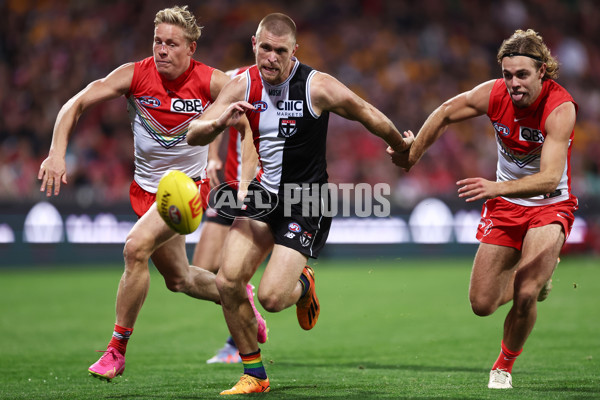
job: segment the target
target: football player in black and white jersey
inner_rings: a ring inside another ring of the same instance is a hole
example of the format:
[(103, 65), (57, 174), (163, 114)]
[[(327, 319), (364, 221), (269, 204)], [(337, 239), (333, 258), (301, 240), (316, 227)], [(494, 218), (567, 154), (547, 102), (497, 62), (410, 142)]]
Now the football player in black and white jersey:
[[(251, 41), (257, 64), (230, 81), (203, 116), (191, 124), (187, 139), (190, 145), (206, 145), (242, 118), (249, 118), (261, 169), (248, 192), (242, 217), (237, 217), (225, 241), (222, 264), (216, 279), (226, 321), (232, 336), (238, 346), (244, 367), (244, 373), (236, 386), (220, 394), (236, 394), (270, 391), (269, 381), (264, 368), (256, 336), (256, 323), (244, 287), (273, 248), (258, 288), (258, 299), (268, 312), (278, 312), (296, 304), (298, 320), (303, 329), (311, 329), (316, 323), (319, 313), (319, 303), (315, 292), (314, 271), (306, 265), (309, 256), (316, 259), (326, 240), (332, 217), (323, 215), (322, 206), (317, 212), (305, 213), (301, 204), (289, 204), (289, 186), (321, 188), (327, 181), (325, 152), (328, 117), (330, 112), (360, 123), (397, 152), (403, 152), (409, 148), (413, 138), (405, 138), (387, 117), (332, 76), (315, 70), (297, 60), (296, 26), (292, 19), (283, 14), (275, 13), (264, 17)], [(316, 193), (326, 202), (324, 193)], [(382, 141), (382, 156), (386, 148)]]

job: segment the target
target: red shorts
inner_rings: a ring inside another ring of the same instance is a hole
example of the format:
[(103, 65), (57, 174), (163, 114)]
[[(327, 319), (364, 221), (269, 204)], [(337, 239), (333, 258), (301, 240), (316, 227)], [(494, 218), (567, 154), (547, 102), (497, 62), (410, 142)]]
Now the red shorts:
[(532, 228), (544, 226), (555, 223), (562, 226), (565, 234), (565, 242), (571, 230), (575, 219), (573, 213), (578, 207), (576, 197), (553, 204), (540, 206), (523, 206), (515, 204), (498, 197), (486, 201), (483, 206), (481, 219), (477, 231), (476, 237), (480, 242), (511, 247), (521, 250), (524, 238), (528, 230)]
[[(133, 210), (139, 218), (146, 213), (156, 200), (156, 194), (148, 192), (139, 186), (135, 180), (130, 184), (130, 202)], [(202, 206), (204, 211), (206, 211), (206, 207), (208, 203), (208, 195), (210, 191), (209, 178), (196, 181), (197, 186), (200, 187), (200, 191), (202, 199)]]

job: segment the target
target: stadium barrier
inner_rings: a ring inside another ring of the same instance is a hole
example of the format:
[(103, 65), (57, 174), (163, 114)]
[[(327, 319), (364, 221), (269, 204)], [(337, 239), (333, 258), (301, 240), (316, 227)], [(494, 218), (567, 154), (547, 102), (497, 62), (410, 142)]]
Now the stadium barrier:
[[(41, 201), (26, 209), (8, 214), (0, 214), (0, 265), (85, 263), (122, 261), (122, 248), (128, 233), (136, 221), (134, 214), (123, 209), (94, 212), (80, 210), (76, 212), (61, 211), (50, 202)], [(410, 212), (376, 218), (334, 217), (324, 256), (349, 257), (374, 255), (396, 257), (405, 255), (463, 253), (473, 254), (477, 242), (475, 236), (480, 214), (478, 209), (459, 209), (454, 211), (442, 200), (435, 198), (427, 198), (418, 203)], [(588, 228), (585, 218), (578, 216), (567, 244), (576, 247), (584, 244)], [(199, 240), (201, 228), (186, 237), (190, 254), (195, 243)]]

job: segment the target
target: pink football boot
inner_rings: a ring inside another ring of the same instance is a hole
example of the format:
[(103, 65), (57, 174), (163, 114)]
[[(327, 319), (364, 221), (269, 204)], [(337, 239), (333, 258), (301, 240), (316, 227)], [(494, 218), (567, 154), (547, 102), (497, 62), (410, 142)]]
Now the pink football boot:
[(268, 336), (268, 330), (267, 325), (265, 320), (255, 306), (254, 301), (254, 286), (250, 284), (246, 286), (248, 297), (258, 323), (257, 340), (260, 343), (266, 343)]
[(110, 381), (110, 380), (123, 373), (125, 368), (125, 357), (119, 351), (112, 347), (108, 347), (107, 349), (97, 362), (90, 366), (88, 370), (91, 376), (104, 380)]

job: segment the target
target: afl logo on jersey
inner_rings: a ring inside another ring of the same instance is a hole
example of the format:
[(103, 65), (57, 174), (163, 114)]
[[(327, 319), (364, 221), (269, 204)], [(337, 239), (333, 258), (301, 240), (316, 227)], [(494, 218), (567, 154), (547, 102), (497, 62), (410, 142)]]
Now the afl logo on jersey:
[(508, 136), (510, 133), (510, 129), (506, 126), (497, 122), (492, 125), (498, 134), (504, 137)]
[(253, 105), (255, 108), (254, 112), (262, 113), (262, 112), (266, 111), (268, 107), (267, 103), (261, 100), (253, 103)]
[(160, 106), (161, 104), (160, 100), (154, 97), (150, 96), (142, 96), (138, 98), (139, 103), (143, 106), (145, 107), (156, 108)]
[(299, 224), (295, 222), (293, 222), (288, 225), (288, 227), (289, 231), (293, 232), (298, 233), (301, 231), (301, 228)]
[(296, 120), (290, 119), (280, 119), (279, 122), (279, 133), (278, 137), (281, 137), (288, 138), (295, 134), (297, 130)]

